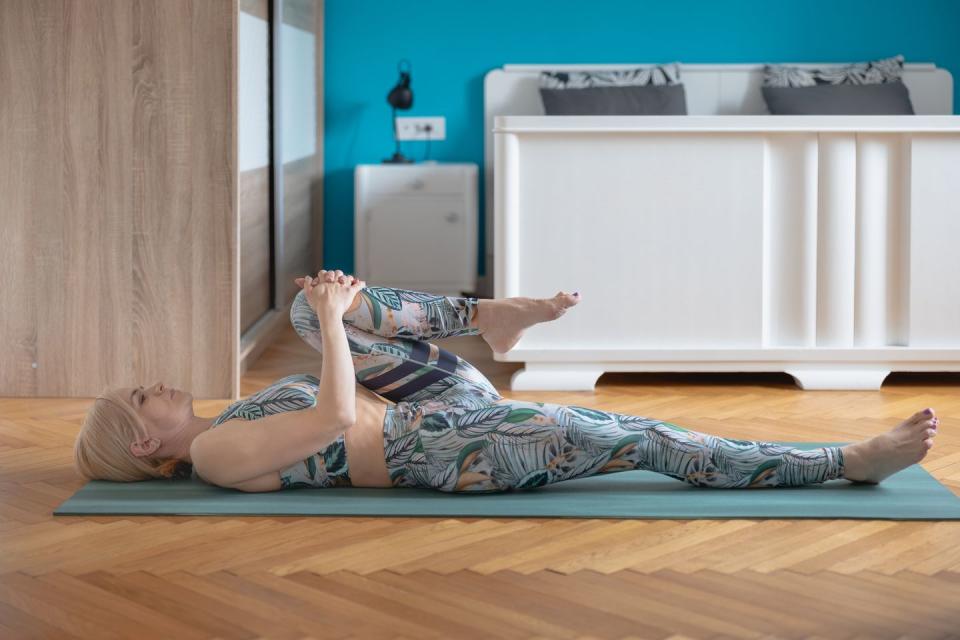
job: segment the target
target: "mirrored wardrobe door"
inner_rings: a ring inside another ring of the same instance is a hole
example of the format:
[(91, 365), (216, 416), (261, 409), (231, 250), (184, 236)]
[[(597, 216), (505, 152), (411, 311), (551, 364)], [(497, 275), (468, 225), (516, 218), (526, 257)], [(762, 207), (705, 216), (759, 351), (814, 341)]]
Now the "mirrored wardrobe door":
[(322, 265), (322, 168), (323, 100), (322, 86), (323, 58), (323, 0), (272, 0), (275, 19), (273, 27), (274, 108), (278, 116), (274, 121), (274, 175), (275, 181), (274, 206), (281, 214), (275, 218), (277, 262), (275, 307), (285, 308), (300, 290), (293, 280), (303, 274), (315, 274)]
[(240, 251), (240, 334), (244, 334), (272, 309), (274, 302), (273, 238), (271, 134), (270, 46), (271, 40), (271, 0), (239, 0), (237, 39), (237, 79)]

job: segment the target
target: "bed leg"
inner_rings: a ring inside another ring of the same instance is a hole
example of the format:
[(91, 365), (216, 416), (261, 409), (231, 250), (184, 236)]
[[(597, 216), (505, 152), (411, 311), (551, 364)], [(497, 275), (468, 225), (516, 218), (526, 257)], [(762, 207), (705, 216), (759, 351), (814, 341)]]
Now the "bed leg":
[(510, 388), (514, 391), (541, 390), (555, 390), (568, 391), (580, 390), (593, 391), (597, 380), (604, 372), (604, 368), (588, 363), (527, 363), (524, 369), (515, 372), (511, 378)]
[(880, 390), (884, 380), (889, 374), (891, 370), (869, 369), (789, 369), (784, 371), (793, 377), (800, 388), (804, 390)]

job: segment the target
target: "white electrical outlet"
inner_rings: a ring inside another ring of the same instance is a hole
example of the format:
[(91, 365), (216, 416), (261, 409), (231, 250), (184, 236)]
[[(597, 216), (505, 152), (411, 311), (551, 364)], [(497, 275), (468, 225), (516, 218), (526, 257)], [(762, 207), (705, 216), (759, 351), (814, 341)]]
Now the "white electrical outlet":
[(397, 135), (397, 140), (427, 140), (436, 141), (445, 139), (445, 117), (396, 117)]

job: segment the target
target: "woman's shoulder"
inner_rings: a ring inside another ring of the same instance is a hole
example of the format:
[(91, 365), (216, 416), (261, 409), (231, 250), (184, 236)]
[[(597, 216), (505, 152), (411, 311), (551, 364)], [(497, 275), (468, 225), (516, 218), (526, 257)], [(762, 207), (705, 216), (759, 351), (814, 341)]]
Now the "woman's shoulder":
[(300, 383), (307, 382), (315, 384), (319, 384), (319, 379), (318, 377), (308, 373), (295, 373), (281, 378), (274, 382), (271, 386), (276, 385), (294, 383)]
[(268, 414), (301, 409), (315, 404), (319, 386), (319, 379), (310, 374), (294, 374), (280, 379), (276, 381), (250, 398), (248, 405), (254, 405), (261, 409), (262, 414)]
[(214, 428), (233, 419), (252, 420), (283, 411), (291, 411), (306, 408), (315, 404), (320, 380), (311, 374), (293, 374), (279, 379), (262, 389), (246, 397), (231, 404), (218, 415), (213, 424)]
[(237, 402), (251, 401), (276, 390), (289, 388), (311, 390), (315, 391), (319, 386), (320, 381), (318, 377), (308, 373), (295, 373), (279, 378), (265, 387), (252, 393), (247, 397)]

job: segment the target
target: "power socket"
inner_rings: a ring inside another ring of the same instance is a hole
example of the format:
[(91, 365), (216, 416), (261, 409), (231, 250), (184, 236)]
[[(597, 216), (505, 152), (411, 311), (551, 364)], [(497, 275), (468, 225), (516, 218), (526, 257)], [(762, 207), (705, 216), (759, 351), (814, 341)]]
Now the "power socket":
[(445, 139), (445, 117), (400, 117), (396, 118), (397, 134), (397, 140), (419, 140), (423, 141), (427, 140), (436, 141)]

